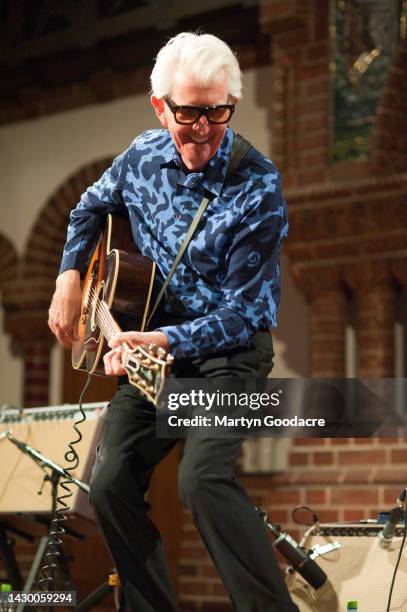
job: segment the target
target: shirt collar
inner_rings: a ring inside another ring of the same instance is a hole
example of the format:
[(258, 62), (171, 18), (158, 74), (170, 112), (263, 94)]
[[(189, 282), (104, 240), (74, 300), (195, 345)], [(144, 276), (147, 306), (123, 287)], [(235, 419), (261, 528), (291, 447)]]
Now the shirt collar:
[(183, 170), (183, 174), (179, 179), (178, 183), (188, 188), (193, 188), (199, 184), (215, 196), (219, 195), (223, 185), (225, 178), (230, 157), (233, 139), (233, 130), (228, 126), (224, 137), (216, 153), (209, 161), (205, 168), (199, 172), (188, 172), (183, 163), (181, 157), (172, 140), (170, 142), (163, 155), (165, 161), (161, 165), (161, 167), (176, 168)]

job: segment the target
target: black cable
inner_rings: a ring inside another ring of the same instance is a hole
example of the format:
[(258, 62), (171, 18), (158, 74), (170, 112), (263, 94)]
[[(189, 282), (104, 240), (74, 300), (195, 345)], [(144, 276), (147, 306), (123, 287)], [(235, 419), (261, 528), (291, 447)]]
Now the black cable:
[(387, 605), (386, 612), (390, 612), (391, 600), (396, 576), (400, 562), (402, 553), (404, 546), (407, 534), (407, 512), (405, 512), (404, 521), (404, 529), (403, 536), (398, 556), (393, 574)]
[(66, 532), (62, 525), (68, 518), (66, 513), (71, 509), (65, 501), (74, 495), (71, 489), (73, 482), (72, 477), (70, 473), (76, 470), (79, 464), (79, 455), (74, 447), (81, 441), (83, 437), (78, 427), (82, 423), (86, 420), (86, 414), (83, 409), (83, 399), (92, 379), (92, 374), (89, 372), (88, 377), (79, 399), (79, 410), (82, 417), (73, 423), (73, 428), (77, 434), (77, 438), (68, 444), (68, 450), (63, 457), (69, 465), (63, 468), (66, 477), (58, 482), (59, 478), (53, 486), (57, 487), (59, 485), (66, 492), (55, 497), (53, 511), (53, 515), (50, 524), (48, 541), (44, 557), (45, 562), (39, 572), (40, 578), (37, 583), (40, 590), (48, 590), (54, 579), (59, 566), (57, 561), (61, 554), (58, 549), (62, 544), (61, 536)]
[(312, 516), (312, 523), (315, 524), (319, 523), (319, 518), (315, 511), (310, 507), (306, 505), (299, 505), (301, 506), (297, 506), (292, 510), (291, 514), (293, 521), (297, 523), (302, 525), (309, 526), (309, 523), (305, 523), (299, 520), (296, 515), (299, 511), (304, 510), (308, 511)]

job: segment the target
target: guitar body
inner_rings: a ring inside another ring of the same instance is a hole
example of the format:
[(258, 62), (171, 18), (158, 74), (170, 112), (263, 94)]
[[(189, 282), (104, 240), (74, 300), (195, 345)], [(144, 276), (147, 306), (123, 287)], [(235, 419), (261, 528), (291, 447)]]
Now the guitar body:
[(139, 253), (133, 242), (129, 222), (122, 218), (108, 215), (105, 229), (101, 235), (94, 252), (83, 284), (81, 314), (77, 325), (76, 338), (72, 348), (72, 364), (74, 368), (104, 376), (103, 355), (109, 350), (106, 339), (98, 320), (97, 304), (101, 299), (106, 304), (114, 321), (105, 315), (104, 321), (112, 335), (124, 328), (140, 331), (144, 330), (151, 299), (155, 273), (155, 263)]

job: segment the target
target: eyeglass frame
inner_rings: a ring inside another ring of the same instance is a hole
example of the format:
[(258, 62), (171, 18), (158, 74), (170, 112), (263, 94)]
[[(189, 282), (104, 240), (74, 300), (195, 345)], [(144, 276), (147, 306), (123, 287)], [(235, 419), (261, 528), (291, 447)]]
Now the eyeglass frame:
[[(205, 116), (208, 122), (213, 125), (222, 125), (228, 122), (231, 118), (235, 110), (235, 104), (225, 104), (204, 106), (184, 105), (176, 105), (170, 98), (166, 96), (164, 100), (170, 110), (173, 114), (175, 122), (180, 125), (193, 125), (198, 122), (203, 115)], [(176, 112), (180, 109), (184, 109), (182, 108), (187, 108), (197, 110), (199, 114), (196, 119), (192, 122), (184, 122), (178, 121), (176, 117)], [(211, 111), (219, 108), (223, 108), (230, 111), (230, 115), (225, 121), (217, 122), (212, 121), (207, 114)]]

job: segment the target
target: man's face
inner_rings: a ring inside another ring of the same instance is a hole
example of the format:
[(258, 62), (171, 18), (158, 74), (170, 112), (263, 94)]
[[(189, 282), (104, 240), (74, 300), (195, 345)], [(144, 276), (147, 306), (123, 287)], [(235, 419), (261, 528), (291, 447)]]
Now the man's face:
[[(202, 169), (215, 154), (221, 143), (227, 128), (227, 124), (210, 124), (204, 115), (193, 125), (182, 125), (177, 123), (172, 112), (162, 98), (157, 98), (153, 95), (151, 100), (161, 124), (169, 130), (176, 147), (180, 154), (184, 163), (189, 170), (196, 171)], [(203, 87), (199, 85), (193, 80), (179, 73), (175, 76), (173, 89), (170, 97), (172, 102), (176, 105), (206, 106), (228, 103), (228, 81), (223, 70), (217, 79), (211, 85)]]

